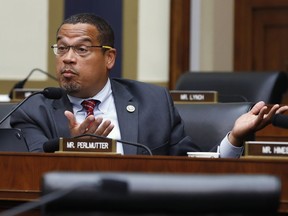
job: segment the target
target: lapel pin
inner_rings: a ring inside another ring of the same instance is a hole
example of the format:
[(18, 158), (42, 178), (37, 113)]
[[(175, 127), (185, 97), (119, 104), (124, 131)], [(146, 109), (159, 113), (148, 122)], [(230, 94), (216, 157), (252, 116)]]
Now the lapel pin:
[(128, 105), (126, 108), (127, 111), (131, 113), (135, 111), (135, 107), (132, 105)]

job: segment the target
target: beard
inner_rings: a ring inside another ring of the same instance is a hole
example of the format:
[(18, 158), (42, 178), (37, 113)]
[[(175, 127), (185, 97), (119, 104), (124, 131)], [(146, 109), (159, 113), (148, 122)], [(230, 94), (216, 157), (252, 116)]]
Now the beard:
[(64, 78), (62, 79), (60, 79), (60, 86), (64, 89), (65, 89), (68, 94), (72, 94), (72, 95), (81, 91), (81, 85), (78, 83), (72, 80), (68, 80)]

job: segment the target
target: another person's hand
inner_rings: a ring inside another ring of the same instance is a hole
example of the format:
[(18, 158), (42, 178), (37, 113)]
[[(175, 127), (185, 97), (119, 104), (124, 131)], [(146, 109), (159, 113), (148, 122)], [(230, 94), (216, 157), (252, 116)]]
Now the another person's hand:
[(107, 137), (109, 133), (113, 130), (114, 126), (111, 122), (112, 121), (107, 120), (103, 122), (103, 118), (101, 117), (96, 118), (92, 115), (87, 117), (81, 124), (77, 123), (77, 122), (73, 113), (69, 111), (65, 111), (65, 113), (64, 113), (67, 118), (69, 122), (69, 126), (70, 132), (72, 137), (77, 136), (84, 134), (93, 134)]
[(242, 115), (236, 120), (233, 128), (228, 137), (228, 138), (231, 143), (232, 144), (236, 146), (242, 146), (244, 141), (246, 137), (265, 127), (269, 124), (270, 124), (274, 115), (279, 113), (283, 113), (288, 110), (288, 106), (284, 106), (280, 107), (277, 103), (267, 112), (268, 108), (262, 100), (254, 105), (250, 111)]

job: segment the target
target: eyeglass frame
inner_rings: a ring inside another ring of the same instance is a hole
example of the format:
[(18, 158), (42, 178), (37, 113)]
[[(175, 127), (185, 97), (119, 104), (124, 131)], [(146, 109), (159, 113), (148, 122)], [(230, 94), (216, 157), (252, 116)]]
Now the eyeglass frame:
[[(69, 52), (70, 48), (72, 48), (75, 53), (80, 56), (82, 55), (78, 53), (77, 52), (76, 50), (75, 52), (75, 47), (79, 47), (77, 46), (72, 45), (66, 46), (63, 47), (68, 48), (67, 52), (63, 53), (64, 54), (59, 54), (57, 53), (58, 45), (56, 44), (52, 45), (51, 48), (52, 48), (54, 53), (56, 56), (63, 55)], [(114, 48), (113, 47), (106, 45), (93, 45), (89, 46), (85, 45), (85, 47), (90, 48), (99, 48), (106, 49), (110, 50)]]

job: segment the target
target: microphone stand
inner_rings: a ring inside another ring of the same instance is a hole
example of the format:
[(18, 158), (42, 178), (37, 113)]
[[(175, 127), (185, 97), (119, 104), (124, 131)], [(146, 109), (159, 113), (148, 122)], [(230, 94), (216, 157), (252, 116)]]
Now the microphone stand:
[(78, 138), (88, 136), (94, 137), (102, 139), (106, 140), (104, 139), (106, 139), (122, 143), (135, 146), (137, 147), (141, 147), (145, 149), (149, 154), (150, 156), (154, 156), (153, 155), (150, 149), (146, 146), (142, 144), (138, 143), (131, 142), (129, 141), (114, 139), (98, 135), (94, 134), (83, 134), (78, 136), (72, 137), (74, 138)]
[(8, 117), (12, 115), (15, 111), (16, 110), (27, 100), (31, 97), (37, 94), (41, 94), (42, 92), (40, 91), (38, 92), (36, 92), (30, 95), (23, 100), (12, 109), (2, 120), (1, 118), (0, 125), (8, 118)]
[(13, 94), (13, 90), (17, 88), (21, 88), (22, 89), (27, 81), (28, 81), (29, 77), (36, 71), (38, 71), (46, 75), (52, 79), (56, 81), (57, 81), (57, 78), (53, 76), (47, 72), (38, 68), (35, 68), (31, 70), (27, 77), (23, 80), (15, 84), (11, 90), (9, 94), (9, 98), (12, 99)]
[(31, 71), (25, 80), (27, 81), (32, 74), (35, 72), (33, 71), (38, 71), (46, 75), (50, 78), (55, 80), (56, 82), (57, 80), (57, 78), (56, 78), (49, 73), (43, 70), (38, 68), (35, 68), (31, 70)]
[(46, 98), (53, 99), (60, 99), (62, 96), (63, 92), (64, 91), (59, 88), (53, 87), (48, 87), (41, 91), (35, 92), (27, 97), (14, 107), (1, 121), (0, 119), (0, 125), (10, 116), (24, 103), (30, 98), (35, 95), (38, 94), (43, 94)]

